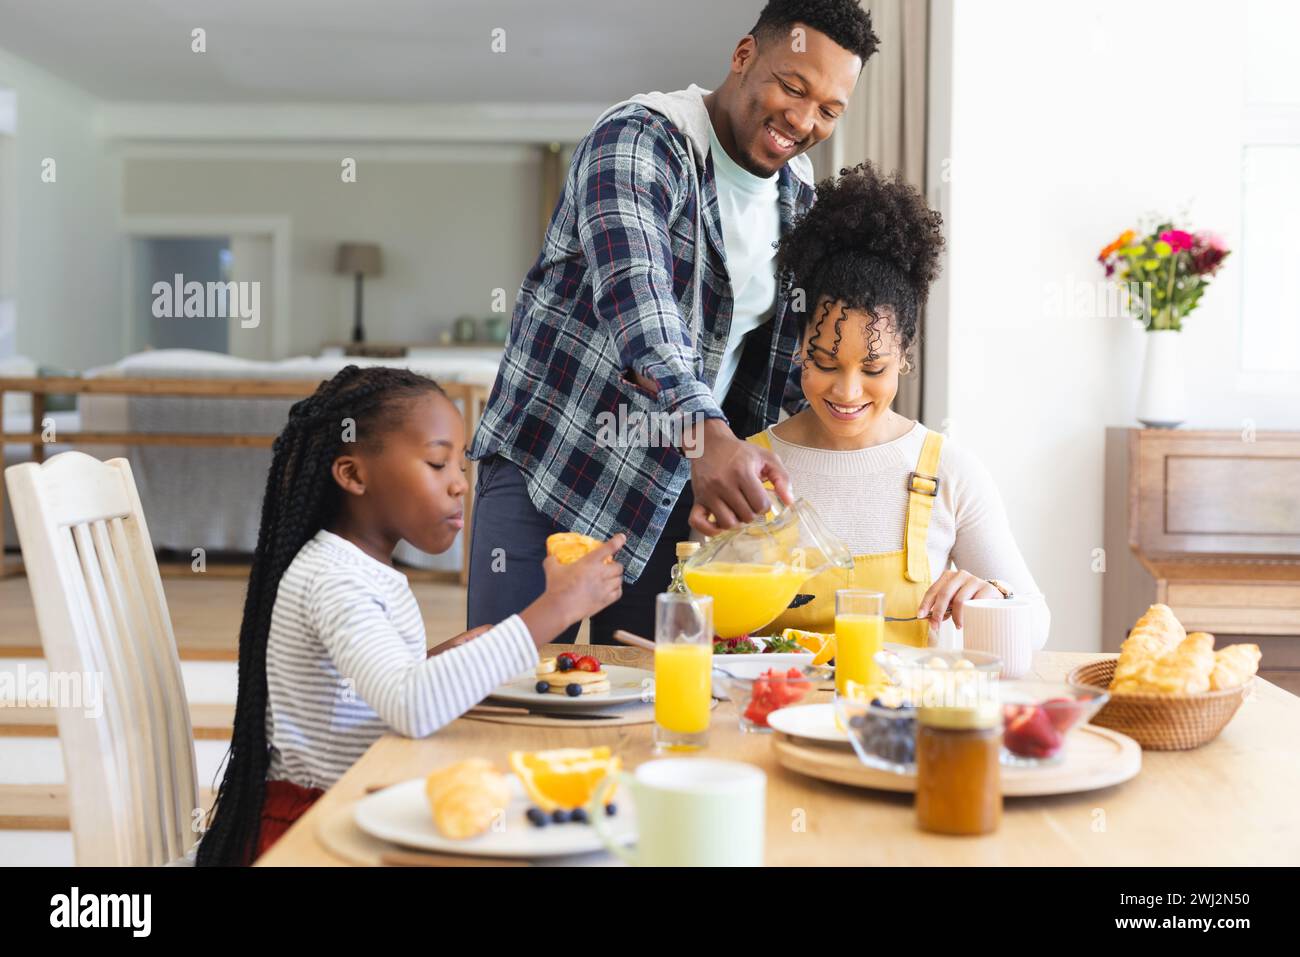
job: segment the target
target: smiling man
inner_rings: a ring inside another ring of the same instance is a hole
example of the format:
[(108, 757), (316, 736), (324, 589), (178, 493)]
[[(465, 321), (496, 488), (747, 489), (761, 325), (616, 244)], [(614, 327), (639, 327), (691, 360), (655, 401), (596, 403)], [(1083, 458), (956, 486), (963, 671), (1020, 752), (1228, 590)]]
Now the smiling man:
[[(699, 501), (724, 529), (766, 511), (765, 478), (789, 501), (788, 477), (775, 455), (741, 439), (777, 421), (782, 406), (794, 413), (804, 401), (794, 371), (799, 299), (779, 287), (774, 245), (814, 199), (812, 167), (804, 152), (830, 135), (878, 41), (858, 0), (771, 0), (732, 51), (728, 72), (718, 89), (641, 94), (608, 109), (577, 147), (538, 259), (525, 278), (515, 306), (503, 363), (468, 455), (480, 463), (471, 542), (468, 626), (503, 620), (544, 591), (545, 538), (556, 531), (575, 531), (605, 539), (625, 531), (623, 597), (592, 620), (592, 641), (609, 644), (616, 629), (652, 634), (655, 596), (667, 587), (676, 542), (688, 538), (691, 505)], [(623, 428), (647, 420), (673, 423), (670, 429)]]

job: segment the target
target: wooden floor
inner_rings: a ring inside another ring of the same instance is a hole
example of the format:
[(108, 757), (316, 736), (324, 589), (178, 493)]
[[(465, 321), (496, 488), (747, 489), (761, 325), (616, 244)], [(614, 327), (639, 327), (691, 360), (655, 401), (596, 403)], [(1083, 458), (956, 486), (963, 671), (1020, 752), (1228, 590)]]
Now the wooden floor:
[[(245, 581), (237, 579), (211, 577), (203, 579), (164, 578), (163, 583), (181, 658), (187, 660), (237, 660), (238, 634), (244, 597)], [(28, 582), (24, 576), (0, 579), (0, 657), (43, 658)], [(430, 645), (436, 645), (465, 631), (466, 617), (466, 589), (458, 584), (415, 582), (412, 589), (421, 608)], [(578, 637), (579, 642), (585, 641), (587, 628), (585, 623)]]

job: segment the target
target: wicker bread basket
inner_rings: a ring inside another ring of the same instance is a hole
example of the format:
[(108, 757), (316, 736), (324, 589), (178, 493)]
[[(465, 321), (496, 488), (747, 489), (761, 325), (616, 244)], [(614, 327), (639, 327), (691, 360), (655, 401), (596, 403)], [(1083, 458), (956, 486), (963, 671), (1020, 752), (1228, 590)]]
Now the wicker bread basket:
[[(1214, 739), (1230, 721), (1253, 687), (1253, 677), (1240, 687), (1187, 695), (1165, 695), (1149, 693), (1112, 693), (1110, 699), (1092, 719), (1091, 723), (1126, 734), (1148, 750), (1186, 750), (1199, 747)], [(1088, 663), (1072, 670), (1067, 677), (1070, 682), (1105, 688), (1110, 686), (1118, 658), (1113, 657)]]

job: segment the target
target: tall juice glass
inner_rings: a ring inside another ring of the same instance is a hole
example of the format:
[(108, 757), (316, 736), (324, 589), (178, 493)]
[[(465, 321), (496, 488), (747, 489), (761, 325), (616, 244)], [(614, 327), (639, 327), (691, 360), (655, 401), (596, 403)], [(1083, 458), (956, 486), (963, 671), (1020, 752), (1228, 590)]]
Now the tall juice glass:
[(836, 639), (835, 664), (835, 682), (837, 695), (845, 695), (849, 680), (866, 687), (873, 698), (884, 684), (884, 674), (874, 659), (875, 654), (883, 648), (884, 622), (884, 593), (854, 589), (841, 589), (836, 591), (835, 635)]
[(655, 718), (654, 739), (656, 747), (663, 750), (693, 750), (705, 746), (710, 718), (713, 626), (713, 603), (710, 597), (676, 593), (663, 593), (656, 596), (655, 671)]

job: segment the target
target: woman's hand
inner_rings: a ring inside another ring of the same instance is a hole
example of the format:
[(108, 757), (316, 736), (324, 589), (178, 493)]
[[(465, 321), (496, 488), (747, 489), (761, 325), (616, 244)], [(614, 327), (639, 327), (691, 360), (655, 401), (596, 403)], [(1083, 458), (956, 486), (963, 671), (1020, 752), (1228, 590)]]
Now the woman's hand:
[(432, 657), (464, 644), (482, 635), (494, 626), (488, 623), (469, 630), (430, 649), (426, 657)]
[(957, 628), (963, 628), (962, 611), (965, 600), (981, 598), (1002, 598), (1002, 593), (989, 582), (966, 571), (958, 570), (947, 570), (928, 589), (917, 610), (917, 617), (931, 619), (931, 628), (936, 628), (950, 613)]

